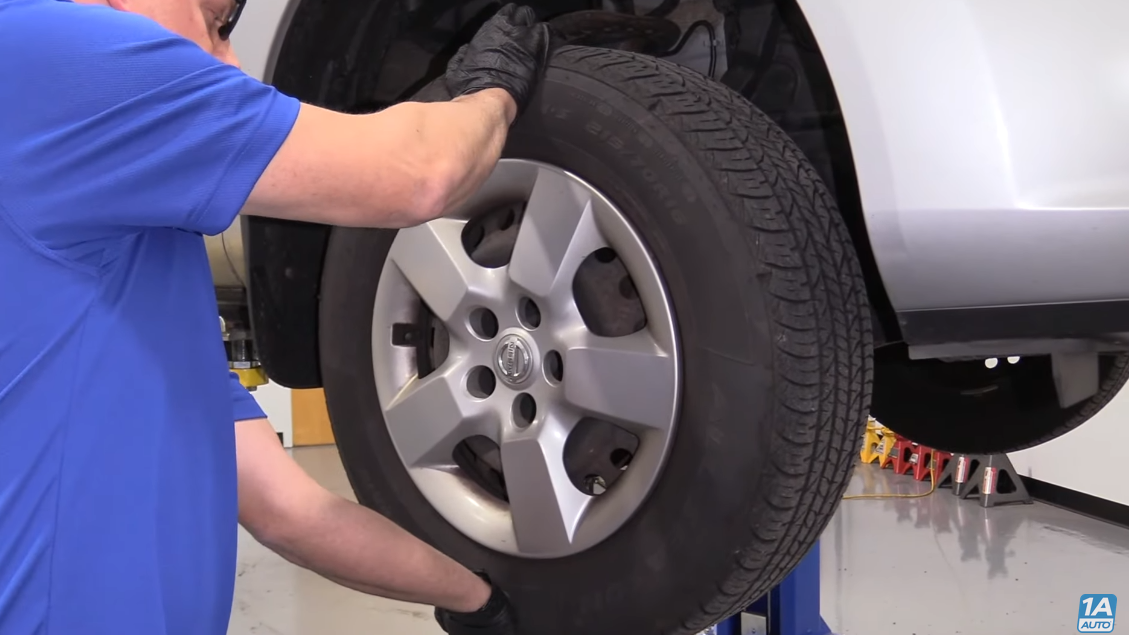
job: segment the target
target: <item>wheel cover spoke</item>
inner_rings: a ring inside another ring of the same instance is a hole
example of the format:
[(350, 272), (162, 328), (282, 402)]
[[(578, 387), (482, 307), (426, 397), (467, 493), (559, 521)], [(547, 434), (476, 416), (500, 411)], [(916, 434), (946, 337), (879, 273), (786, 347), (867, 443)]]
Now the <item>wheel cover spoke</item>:
[(385, 419), (403, 461), (408, 468), (431, 467), (448, 467), (454, 464), (452, 454), (456, 445), (470, 436), (483, 435), (498, 443), (500, 423), (494, 410), (464, 394), (463, 380), (470, 367), (462, 362), (448, 365), (425, 377), (412, 379), (391, 401), (385, 413)]
[(609, 338), (596, 336), (585, 330), (564, 353), (565, 376), (563, 383), (566, 400), (589, 414), (621, 424), (635, 431), (665, 431), (670, 428), (676, 395), (673, 387), (677, 374), (675, 360), (662, 350), (646, 330), (625, 337)]
[(587, 255), (606, 245), (596, 224), (591, 192), (580, 186), (575, 181), (556, 171), (542, 169), (538, 171), (514, 249), (508, 272), (514, 283), (539, 297), (571, 293), (571, 283), (573, 276)]
[(442, 219), (399, 231), (388, 258), (402, 273), (437, 318), (449, 324), (473, 302), (483, 301), (490, 295), (494, 273), (473, 262), (466, 253), (461, 241), (461, 235), (465, 222), (453, 219)]
[(571, 544), (591, 497), (577, 490), (570, 480), (563, 461), (564, 445), (570, 428), (555, 420), (549, 420), (534, 434), (524, 434), (507, 440), (501, 445), (503, 473), (511, 476), (506, 480), (517, 545), (523, 554), (549, 556), (566, 553)]

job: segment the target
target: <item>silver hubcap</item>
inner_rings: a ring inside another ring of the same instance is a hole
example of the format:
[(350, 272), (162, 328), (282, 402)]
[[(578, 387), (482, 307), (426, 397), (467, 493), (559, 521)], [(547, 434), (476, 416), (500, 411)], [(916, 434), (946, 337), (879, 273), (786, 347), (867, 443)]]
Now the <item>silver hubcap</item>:
[[(562, 170), (533, 161), (504, 159), (461, 214), (398, 232), (381, 275), (375, 301), (372, 342), (375, 380), (386, 423), (397, 452), (421, 493), (447, 521), (473, 540), (494, 550), (530, 558), (562, 557), (588, 549), (614, 533), (638, 509), (661, 473), (674, 432), (681, 385), (678, 343), (668, 295), (656, 265), (625, 216), (589, 184)], [(629, 278), (623, 295), (642, 305), (646, 323), (626, 335), (601, 334), (578, 301), (573, 282), (594, 258), (603, 262), (613, 253)], [(485, 267), (469, 254), (465, 237), (476, 220), (491, 210), (524, 203), (508, 263)], [(602, 479), (583, 474), (583, 445), (600, 436), (591, 434), (593, 420), (637, 441), (605, 492)], [(403, 336), (405, 326), (418, 323), (421, 301), (446, 335), (441, 359), (421, 373), (420, 342), (427, 335)], [(493, 451), (501, 490), (477, 477), (456, 459), (472, 440), (479, 442), (485, 464)]]

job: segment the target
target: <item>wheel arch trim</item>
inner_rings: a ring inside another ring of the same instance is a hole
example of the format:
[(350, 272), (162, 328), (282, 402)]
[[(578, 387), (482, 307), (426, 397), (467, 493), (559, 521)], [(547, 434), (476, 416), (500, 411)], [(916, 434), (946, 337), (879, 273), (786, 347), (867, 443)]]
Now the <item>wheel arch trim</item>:
[[(250, 308), (249, 312), (260, 361), (273, 382), (289, 388), (319, 388), (322, 384), (317, 330), (321, 272), (331, 230), (328, 226), (279, 220), (262, 217), (240, 217), (228, 231), (229, 236), (240, 230), (243, 238), (245, 272), (236, 270), (246, 285)], [(347, 52), (347, 45), (326, 46), (324, 39), (331, 36), (326, 14), (335, 4), (324, 0), (272, 0), (262, 3), (250, 3), (243, 19), (254, 26), (233, 35), (233, 43), (247, 73), (303, 101), (333, 107), (331, 89), (323, 80), (324, 71)]]

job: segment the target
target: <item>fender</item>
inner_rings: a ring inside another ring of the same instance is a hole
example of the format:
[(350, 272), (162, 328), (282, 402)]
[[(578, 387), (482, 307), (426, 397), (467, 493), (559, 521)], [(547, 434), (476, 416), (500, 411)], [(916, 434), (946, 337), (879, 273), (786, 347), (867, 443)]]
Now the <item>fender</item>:
[(826, 60), (848, 128), (869, 237), (889, 297), (896, 311), (1122, 300), (1129, 297), (1129, 248), (1129, 155), (1123, 144), (1129, 133), (1129, 43), (1120, 32), (1129, 19), (1129, 3), (1113, 0), (1080, 0), (1067, 6), (1051, 0), (906, 0), (798, 0)]

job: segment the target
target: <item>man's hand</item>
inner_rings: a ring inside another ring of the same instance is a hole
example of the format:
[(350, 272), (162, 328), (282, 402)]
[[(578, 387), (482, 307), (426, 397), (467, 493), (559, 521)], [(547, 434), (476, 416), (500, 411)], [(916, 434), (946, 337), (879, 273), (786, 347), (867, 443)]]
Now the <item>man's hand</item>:
[(552, 46), (551, 29), (547, 23), (537, 22), (533, 9), (508, 3), (482, 26), (471, 41), (460, 49), (448, 64), (445, 80), (453, 98), (492, 88), (502, 88), (513, 98), (520, 114), (524, 110), (548, 63)]
[(483, 607), (472, 613), (458, 613), (438, 608), (435, 612), (436, 620), (444, 631), (450, 635), (517, 635), (517, 627), (515, 613), (507, 595), (484, 574), (478, 574), (491, 585), (492, 592), (490, 599)]

